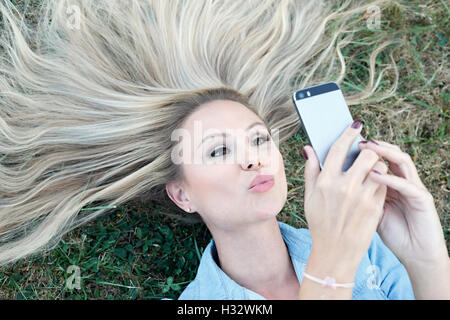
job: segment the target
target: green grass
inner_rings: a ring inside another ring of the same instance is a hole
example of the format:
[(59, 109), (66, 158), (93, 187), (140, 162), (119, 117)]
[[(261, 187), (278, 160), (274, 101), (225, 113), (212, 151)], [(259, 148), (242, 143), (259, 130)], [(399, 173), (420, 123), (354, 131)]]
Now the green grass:
[[(164, 215), (169, 210), (150, 203), (131, 202), (108, 212), (102, 217), (67, 234), (54, 250), (18, 262), (0, 269), (0, 297), (8, 299), (155, 299), (168, 298), (175, 299), (195, 276), (201, 255), (212, 236), (204, 225), (168, 217)], [(448, 85), (449, 63), (448, 58), (449, 20), (450, 14), (449, 9), (444, 0), (401, 2), (405, 7), (394, 5), (382, 13), (381, 31), (362, 30), (355, 39), (361, 44), (352, 44), (342, 50), (348, 64), (348, 73), (341, 86), (344, 92), (359, 92), (368, 80), (369, 53), (373, 48), (369, 42), (384, 33), (390, 33), (403, 42), (394, 49), (394, 56), (401, 76), (395, 96), (380, 102), (372, 102), (350, 107), (353, 117), (364, 121), (363, 136), (391, 142), (398, 145), (412, 156), (423, 182), (434, 196), (447, 244), (450, 249), (450, 223), (448, 217), (449, 200), (447, 194), (450, 184), (449, 170), (448, 129), (450, 95)], [(278, 219), (296, 227), (307, 227), (303, 210), (304, 166), (300, 148), (308, 142), (301, 129), (279, 148), (284, 158), (288, 188), (288, 200)], [(72, 273), (66, 272), (71, 264), (79, 267), (81, 277), (80, 288), (69, 289), (66, 284), (71, 282)], [(390, 71), (384, 75), (379, 91), (386, 90), (392, 85), (394, 73)], [(377, 67), (389, 62), (389, 55), (382, 53), (377, 58)]]
[[(210, 238), (209, 232), (205, 227), (192, 224), (178, 223), (163, 215), (149, 212), (158, 212), (158, 208), (152, 208), (127, 205), (110, 212), (103, 217), (88, 225), (73, 231), (59, 243), (55, 249), (46, 254), (20, 261), (0, 274), (0, 294), (6, 299), (85, 299), (89, 298), (110, 299), (160, 299), (165, 297), (176, 299), (195, 274), (203, 250)], [(79, 289), (71, 278), (75, 273), (67, 269), (72, 265), (79, 267), (81, 279)]]

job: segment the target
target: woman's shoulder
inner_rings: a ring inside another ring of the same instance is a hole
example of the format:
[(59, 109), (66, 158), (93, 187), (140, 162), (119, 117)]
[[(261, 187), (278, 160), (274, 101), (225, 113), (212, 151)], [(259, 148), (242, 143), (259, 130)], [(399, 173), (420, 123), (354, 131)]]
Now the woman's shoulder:
[(281, 233), (284, 239), (285, 240), (289, 240), (294, 239), (301, 242), (303, 244), (307, 245), (311, 245), (312, 243), (310, 232), (311, 231), (307, 228), (297, 228), (286, 223), (279, 221), (278, 220), (278, 224), (280, 228)]
[(217, 265), (214, 259), (216, 252), (215, 244), (212, 238), (206, 247), (201, 258), (197, 273), (195, 277), (182, 292), (178, 299), (181, 300), (210, 300), (208, 299), (220, 300), (227, 299), (226, 290), (227, 286), (223, 279), (226, 277)]
[(401, 264), (400, 262), (393, 252), (386, 246), (381, 238), (377, 232), (375, 232), (371, 243), (368, 249), (366, 257), (373, 263), (376, 263), (384, 266), (389, 265), (396, 265)]
[(178, 300), (195, 300), (199, 299), (199, 290), (198, 281), (194, 280), (190, 282), (188, 286), (186, 287), (178, 298)]
[(402, 299), (400, 300), (414, 299), (414, 293), (407, 270), (391, 250), (386, 246), (377, 232), (375, 232), (372, 241), (357, 270), (355, 282), (359, 284), (354, 290), (354, 297), (357, 299), (365, 299), (368, 297), (373, 300), (374, 293), (382, 299), (393, 300)]

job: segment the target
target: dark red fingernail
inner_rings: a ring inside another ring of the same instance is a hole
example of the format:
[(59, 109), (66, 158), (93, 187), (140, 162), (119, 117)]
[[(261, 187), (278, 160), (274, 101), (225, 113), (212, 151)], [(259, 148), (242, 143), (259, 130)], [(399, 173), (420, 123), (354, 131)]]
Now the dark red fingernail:
[(380, 172), (376, 170), (373, 170), (371, 171), (377, 174), (381, 175), (381, 173)]
[(373, 140), (370, 140), (368, 141), (377, 145), (380, 145), (378, 143)]
[(363, 123), (359, 120), (355, 120), (352, 124), (351, 127), (355, 129), (358, 129), (362, 124)]
[(302, 153), (305, 159), (308, 160), (308, 156), (304, 148), (302, 148)]
[(364, 144), (368, 143), (368, 141), (360, 141), (359, 144)]

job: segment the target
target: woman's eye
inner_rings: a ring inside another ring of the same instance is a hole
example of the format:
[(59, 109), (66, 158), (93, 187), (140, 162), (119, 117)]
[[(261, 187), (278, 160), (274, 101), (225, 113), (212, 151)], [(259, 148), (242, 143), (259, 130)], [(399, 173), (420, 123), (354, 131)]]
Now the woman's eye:
[(258, 138), (254, 140), (257, 141), (258, 139), (262, 139), (265, 143), (266, 142), (270, 140), (270, 136), (268, 135), (264, 136), (262, 136), (256, 137)]
[[(216, 149), (211, 153), (210, 157), (215, 157), (216, 153), (220, 153), (220, 151), (226, 149), (228, 150), (229, 149), (224, 146), (222, 146)], [(260, 139), (265, 142), (269, 141), (270, 140), (270, 136), (268, 135), (264, 136), (259, 136), (253, 141), (257, 142)], [(261, 145), (263, 143), (254, 143), (257, 145)]]
[(215, 157), (214, 154), (218, 151), (225, 149), (227, 149), (227, 148), (223, 146), (221, 147), (216, 149), (211, 153), (211, 157)]

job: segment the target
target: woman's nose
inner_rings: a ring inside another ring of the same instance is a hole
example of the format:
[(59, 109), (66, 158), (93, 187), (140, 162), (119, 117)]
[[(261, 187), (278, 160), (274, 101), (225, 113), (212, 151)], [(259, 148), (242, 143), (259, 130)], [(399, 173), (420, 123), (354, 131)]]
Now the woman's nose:
[(261, 166), (261, 162), (259, 161), (255, 162), (249, 162), (245, 164), (245, 169), (259, 169)]
[[(261, 159), (262, 155), (260, 150), (256, 148), (257, 149), (253, 148), (249, 147), (249, 148), (245, 150), (242, 158), (239, 158), (239, 162), (241, 162), (241, 164), (244, 170), (255, 170), (259, 169), (262, 165)], [(249, 142), (247, 141), (247, 143), (251, 143)], [(241, 155), (243, 154), (238, 154)]]

